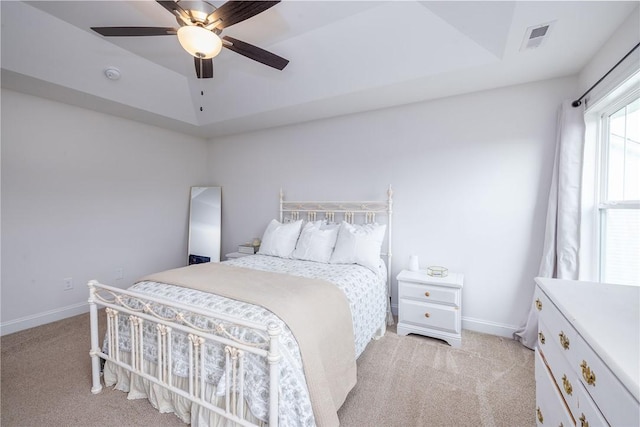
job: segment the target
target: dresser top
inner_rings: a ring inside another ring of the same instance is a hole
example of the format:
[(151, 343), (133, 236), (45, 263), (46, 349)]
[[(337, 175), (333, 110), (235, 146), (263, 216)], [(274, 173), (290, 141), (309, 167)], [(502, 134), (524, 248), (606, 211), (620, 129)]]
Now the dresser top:
[(640, 287), (558, 279), (536, 278), (536, 282), (592, 348), (636, 399), (640, 401)]

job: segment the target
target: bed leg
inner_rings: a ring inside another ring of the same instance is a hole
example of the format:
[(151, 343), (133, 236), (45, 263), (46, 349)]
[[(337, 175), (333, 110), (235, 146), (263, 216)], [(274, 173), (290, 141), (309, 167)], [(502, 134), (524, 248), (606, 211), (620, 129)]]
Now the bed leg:
[(100, 393), (102, 389), (102, 386), (100, 378), (100, 358), (98, 354), (100, 350), (99, 346), (98, 327), (98, 319), (97, 306), (95, 303), (95, 289), (94, 285), (98, 282), (92, 280), (88, 284), (90, 292), (89, 303), (91, 335), (91, 348), (89, 353), (91, 358), (92, 366), (92, 385), (91, 392), (94, 394)]
[(275, 323), (270, 323), (268, 326), (269, 341), (268, 360), (270, 371), (269, 413), (269, 427), (278, 427), (279, 402), (279, 371), (280, 369), (279, 362), (281, 358), (279, 347), (279, 337), (282, 329)]

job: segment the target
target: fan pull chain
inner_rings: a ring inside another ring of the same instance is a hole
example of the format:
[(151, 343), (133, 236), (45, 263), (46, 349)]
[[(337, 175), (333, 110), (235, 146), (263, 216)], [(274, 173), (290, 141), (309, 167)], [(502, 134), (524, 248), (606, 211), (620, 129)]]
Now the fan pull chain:
[[(202, 88), (203, 84), (202, 79), (200, 79), (200, 83), (201, 89), (200, 93), (201, 97), (201, 103), (200, 110), (202, 113), (203, 109), (202, 102), (202, 97), (204, 96), (204, 92)], [(203, 62), (202, 57), (199, 62), (200, 70), (200, 76), (203, 76)]]

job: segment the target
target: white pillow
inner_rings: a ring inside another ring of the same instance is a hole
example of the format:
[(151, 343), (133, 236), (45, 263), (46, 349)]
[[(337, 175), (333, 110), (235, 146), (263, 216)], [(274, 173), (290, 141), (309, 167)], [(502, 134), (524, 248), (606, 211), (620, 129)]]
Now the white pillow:
[(384, 238), (386, 230), (386, 225), (375, 224), (355, 225), (343, 221), (340, 226), (335, 248), (333, 253), (330, 259), (330, 263), (341, 264), (359, 264), (377, 272), (379, 264), (381, 248)]
[(303, 228), (292, 256), (293, 258), (318, 262), (325, 263), (329, 262), (330, 258), (335, 246), (338, 234), (339, 227), (324, 225), (322, 221), (308, 222)]
[(302, 224), (302, 220), (289, 223), (281, 223), (273, 218), (267, 227), (263, 235), (260, 248), (257, 254), (276, 256), (284, 258), (290, 258), (295, 248)]

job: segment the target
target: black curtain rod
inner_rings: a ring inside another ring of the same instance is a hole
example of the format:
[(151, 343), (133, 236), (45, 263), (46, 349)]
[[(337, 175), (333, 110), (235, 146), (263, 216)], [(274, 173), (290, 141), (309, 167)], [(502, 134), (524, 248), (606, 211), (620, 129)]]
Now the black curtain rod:
[(600, 83), (617, 67), (635, 50), (640, 46), (640, 43), (638, 43), (620, 60), (603, 76), (580, 97), (572, 103), (572, 107), (577, 107), (582, 104), (581, 100), (586, 96)]

